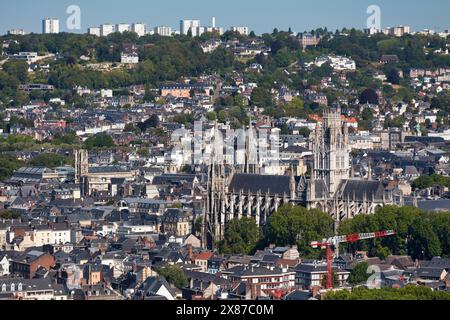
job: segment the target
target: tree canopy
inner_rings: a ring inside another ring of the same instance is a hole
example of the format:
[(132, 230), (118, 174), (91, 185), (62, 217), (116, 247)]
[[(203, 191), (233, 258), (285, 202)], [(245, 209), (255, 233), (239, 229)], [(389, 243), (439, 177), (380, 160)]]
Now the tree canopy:
[(255, 248), (257, 244), (260, 239), (260, 232), (255, 220), (251, 218), (243, 218), (239, 220), (237, 219), (231, 221), (227, 226), (224, 235), (224, 240), (219, 243), (219, 249), (221, 253), (230, 254), (250, 254)]
[(111, 148), (115, 146), (115, 144), (111, 136), (108, 135), (104, 133), (100, 133), (92, 137), (90, 137), (86, 140), (84, 144), (86, 149), (90, 150), (96, 148)]
[(413, 259), (430, 259), (436, 256), (449, 256), (450, 213), (446, 212), (437, 213), (429, 212), (423, 212), (417, 208), (388, 206), (378, 210), (375, 215), (359, 215), (350, 220), (342, 221), (338, 229), (339, 234), (348, 234), (379, 231), (384, 230), (396, 230), (397, 235), (384, 238), (362, 241), (352, 244), (341, 245), (343, 248), (352, 251), (366, 251), (372, 256), (392, 254), (397, 255), (411, 255)]
[(182, 269), (179, 266), (175, 265), (168, 265), (168, 266), (156, 268), (156, 272), (160, 275), (164, 277), (169, 283), (180, 289), (188, 285), (188, 280)]
[(302, 207), (288, 205), (281, 208), (269, 218), (269, 223), (267, 233), (267, 241), (281, 246), (297, 245), (301, 256), (306, 258), (309, 257), (318, 257), (321, 253), (320, 251), (313, 249), (310, 245), (311, 242), (330, 237), (334, 234), (333, 229), (334, 220), (329, 215), (318, 210), (308, 210)]
[(434, 291), (430, 288), (410, 285), (400, 289), (390, 288), (384, 288), (377, 290), (372, 290), (361, 287), (355, 288), (351, 291), (343, 290), (333, 292), (329, 292), (324, 296), (324, 300), (423, 300), (450, 300), (450, 293), (442, 291)]

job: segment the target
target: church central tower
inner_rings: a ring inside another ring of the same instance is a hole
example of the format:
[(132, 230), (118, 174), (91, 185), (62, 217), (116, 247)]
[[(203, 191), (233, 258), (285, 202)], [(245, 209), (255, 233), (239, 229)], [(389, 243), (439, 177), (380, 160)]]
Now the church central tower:
[(350, 175), (350, 155), (348, 125), (342, 121), (339, 107), (337, 110), (324, 111), (324, 115), (322, 124), (318, 123), (312, 137), (312, 146), (314, 157), (313, 180), (323, 180), (328, 187), (329, 197), (334, 196), (342, 180), (348, 180)]

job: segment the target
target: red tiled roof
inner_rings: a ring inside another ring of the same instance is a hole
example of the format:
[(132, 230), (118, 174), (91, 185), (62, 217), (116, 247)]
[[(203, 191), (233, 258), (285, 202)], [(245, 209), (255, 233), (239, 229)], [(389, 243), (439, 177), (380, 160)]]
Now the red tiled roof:
[(207, 260), (211, 258), (214, 254), (210, 252), (204, 252), (200, 253), (194, 257), (194, 260)]

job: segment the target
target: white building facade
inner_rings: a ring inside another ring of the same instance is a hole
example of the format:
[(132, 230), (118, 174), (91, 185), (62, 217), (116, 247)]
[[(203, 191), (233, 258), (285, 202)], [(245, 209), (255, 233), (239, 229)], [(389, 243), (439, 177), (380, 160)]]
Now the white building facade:
[(58, 34), (59, 32), (59, 21), (58, 19), (50, 18), (45, 18), (42, 22), (42, 33), (45, 34)]

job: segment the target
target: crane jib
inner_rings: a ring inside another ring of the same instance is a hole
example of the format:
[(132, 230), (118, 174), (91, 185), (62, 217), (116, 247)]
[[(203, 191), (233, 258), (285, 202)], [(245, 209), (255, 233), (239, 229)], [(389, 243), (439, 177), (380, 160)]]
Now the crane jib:
[(380, 238), (395, 235), (397, 231), (393, 230), (384, 230), (386, 231), (381, 231), (369, 233), (349, 234), (351, 235), (333, 237), (323, 241), (324, 242), (311, 242), (311, 245), (314, 249), (319, 247), (323, 248), (330, 245), (335, 245), (341, 243), (354, 243), (361, 240), (365, 240), (369, 239)]

